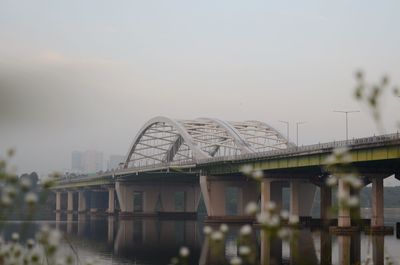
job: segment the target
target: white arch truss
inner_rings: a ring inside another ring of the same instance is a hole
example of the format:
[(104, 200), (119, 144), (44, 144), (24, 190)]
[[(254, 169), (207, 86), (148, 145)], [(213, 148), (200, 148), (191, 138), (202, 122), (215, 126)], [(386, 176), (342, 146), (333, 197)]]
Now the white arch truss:
[(173, 162), (186, 161), (191, 161), (195, 162), (200, 159), (259, 152), (286, 148), (291, 145), (280, 133), (268, 125), (264, 123), (256, 121), (236, 122), (229, 122), (208, 118), (202, 118), (191, 120), (175, 120), (164, 117), (155, 117), (147, 122), (139, 131), (133, 141), (126, 158), (124, 166), (126, 168), (146, 166), (158, 164), (168, 164)]

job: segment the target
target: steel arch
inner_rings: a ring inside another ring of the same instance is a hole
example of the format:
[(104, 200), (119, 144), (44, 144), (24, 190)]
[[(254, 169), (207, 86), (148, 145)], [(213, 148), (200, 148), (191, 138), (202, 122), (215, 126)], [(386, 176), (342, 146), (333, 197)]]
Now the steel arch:
[(264, 123), (256, 121), (234, 122), (228, 122), (217, 119), (209, 118), (202, 118), (191, 120), (175, 120), (165, 117), (159, 116), (150, 120), (143, 125), (134, 139), (127, 154), (125, 161), (124, 168), (133, 167), (139, 167), (160, 164), (169, 164), (173, 162), (185, 161), (189, 160), (195, 162), (200, 159), (233, 155), (238, 155), (286, 148), (292, 146), (279, 132), (270, 126)]

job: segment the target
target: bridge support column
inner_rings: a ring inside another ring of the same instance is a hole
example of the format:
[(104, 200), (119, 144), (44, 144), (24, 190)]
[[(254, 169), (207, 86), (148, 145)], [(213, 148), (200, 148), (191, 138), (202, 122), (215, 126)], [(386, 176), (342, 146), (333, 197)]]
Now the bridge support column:
[[(349, 198), (350, 194), (350, 186), (341, 178), (339, 178), (338, 183), (338, 209), (339, 207), (338, 214), (338, 226), (332, 227), (330, 227), (330, 231), (334, 233), (338, 233), (341, 235), (351, 233), (358, 231), (358, 227), (356, 226), (352, 226), (351, 221), (351, 219), (350, 208), (346, 206), (343, 202), (341, 202), (342, 198)], [(345, 241), (348, 239), (342, 239)]]
[(347, 183), (345, 183), (343, 179), (339, 177), (338, 184), (338, 194), (339, 202), (338, 221), (338, 225), (340, 228), (344, 228), (351, 227), (351, 223), (350, 210), (349, 208), (344, 206), (340, 201), (340, 197), (348, 198), (350, 194), (350, 188)]
[(320, 187), (320, 217), (323, 224), (328, 224), (330, 219), (331, 219), (330, 213), (330, 209), (332, 206), (332, 188), (324, 184)]
[(85, 194), (85, 192), (83, 191), (79, 191), (78, 194), (78, 213), (83, 213), (87, 211), (87, 200)]
[(68, 191), (67, 194), (67, 212), (73, 212), (73, 193), (72, 191)]
[(265, 210), (269, 203), (272, 202), (276, 203), (277, 208), (281, 210), (282, 204), (282, 191), (283, 183), (269, 179), (263, 179), (261, 183), (261, 210)]
[(127, 189), (126, 185), (123, 184), (119, 182), (116, 182), (115, 185), (117, 196), (119, 203), (121, 211), (121, 213), (127, 212), (128, 205), (127, 204)]
[(382, 228), (384, 225), (384, 215), (383, 194), (383, 178), (382, 178), (377, 177), (372, 179), (372, 211), (371, 226), (373, 229), (376, 228)]
[(218, 177), (218, 178), (210, 176), (200, 176), (200, 187), (207, 210), (208, 218), (217, 220), (227, 218), (246, 218), (244, 209), (248, 203), (252, 201), (256, 202), (258, 198), (258, 190), (256, 182), (243, 179), (233, 179)]
[(60, 212), (61, 210), (61, 193), (62, 192), (58, 191), (56, 193), (56, 212)]
[(107, 212), (110, 214), (114, 214), (115, 212), (115, 188), (112, 187), (108, 189), (108, 208)]
[(290, 183), (290, 214), (293, 215), (299, 216), (300, 212), (300, 200), (299, 196), (300, 190), (300, 182), (297, 180), (292, 180)]

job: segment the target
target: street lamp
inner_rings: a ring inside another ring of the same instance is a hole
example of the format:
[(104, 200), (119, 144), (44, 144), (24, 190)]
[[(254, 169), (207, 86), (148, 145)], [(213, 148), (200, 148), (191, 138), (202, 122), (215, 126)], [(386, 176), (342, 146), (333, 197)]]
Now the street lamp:
[(288, 145), (290, 141), (289, 140), (289, 122), (288, 121), (284, 121), (280, 120), (278, 121), (287, 125), (287, 137)]
[(299, 137), (298, 134), (299, 129), (299, 125), (307, 123), (304, 121), (299, 121), (301, 122), (296, 122), (296, 145), (298, 146), (299, 143), (298, 142)]
[(358, 111), (339, 111), (335, 110), (332, 112), (344, 113), (346, 118), (346, 142), (348, 139), (348, 114), (351, 113), (361, 112), (357, 110)]

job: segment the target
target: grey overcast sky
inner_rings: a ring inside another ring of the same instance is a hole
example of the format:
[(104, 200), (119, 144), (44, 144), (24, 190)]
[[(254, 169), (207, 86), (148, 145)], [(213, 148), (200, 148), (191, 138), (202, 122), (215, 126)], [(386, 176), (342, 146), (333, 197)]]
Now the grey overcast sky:
[[(384, 74), (388, 74), (394, 83), (400, 84), (400, 1), (337, 0), (333, 1), (237, 1), (233, 0), (203, 1), (132, 1), (102, 1), (96, 0), (40, 1), (0, 0), (0, 148), (2, 155), (8, 147), (16, 147), (17, 154), (13, 162), (19, 173), (37, 171), (42, 174), (56, 170), (61, 171), (69, 168), (71, 151), (96, 149), (107, 154), (125, 154), (135, 134), (148, 119), (159, 115), (177, 118), (213, 117), (229, 120), (262, 120), (284, 132), (286, 127), (277, 120), (291, 120), (291, 138), (295, 137), (295, 121), (308, 121), (300, 128), (300, 145), (343, 139), (345, 135), (344, 116), (331, 110), (361, 109), (361, 113), (350, 115), (350, 137), (368, 136), (379, 133), (365, 108), (352, 99), (352, 92), (355, 85), (354, 72), (363, 68), (369, 81), (376, 81)], [(400, 120), (400, 100), (387, 94), (384, 105), (386, 133), (396, 131), (396, 120)]]

